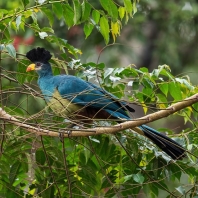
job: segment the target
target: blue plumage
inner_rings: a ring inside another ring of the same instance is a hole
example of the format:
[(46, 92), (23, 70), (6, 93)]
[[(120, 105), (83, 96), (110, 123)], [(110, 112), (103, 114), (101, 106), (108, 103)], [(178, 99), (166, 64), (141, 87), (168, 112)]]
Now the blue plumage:
[[(51, 66), (48, 61), (51, 57), (49, 52), (42, 48), (38, 48), (32, 50), (27, 53), (26, 57), (30, 59), (34, 64), (31, 64), (27, 69), (27, 71), (36, 70), (39, 76), (38, 83), (41, 90), (47, 102), (54, 112), (61, 115), (66, 116), (72, 117), (74, 119), (81, 120), (86, 122), (95, 119), (131, 119), (127, 113), (127, 110), (134, 113), (134, 110), (125, 103), (120, 101), (113, 95), (99, 87), (89, 82), (83, 80), (74, 76), (67, 75), (63, 75), (53, 76)], [(185, 155), (185, 150), (178, 143), (164, 135), (153, 129), (145, 125), (141, 125), (136, 131), (152, 140), (153, 142), (174, 159), (182, 159)]]

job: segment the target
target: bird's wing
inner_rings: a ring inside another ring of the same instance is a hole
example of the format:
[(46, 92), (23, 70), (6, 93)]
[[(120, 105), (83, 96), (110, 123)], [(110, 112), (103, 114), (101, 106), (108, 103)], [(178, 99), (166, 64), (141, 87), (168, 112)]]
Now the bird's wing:
[[(125, 104), (121, 104), (115, 96), (111, 94), (97, 86), (74, 76), (69, 76), (63, 75), (61, 76), (55, 76), (54, 80), (54, 84), (57, 84), (56, 87), (62, 97), (67, 99), (73, 103), (88, 107), (96, 108), (105, 110), (115, 117), (118, 117), (129, 118), (124, 108)], [(118, 112), (117, 114), (115, 113)]]
[(131, 112), (135, 112), (135, 111), (132, 107), (128, 106), (126, 102), (122, 101), (119, 101), (119, 98), (118, 98), (114, 95), (101, 88), (90, 82), (86, 82), (89, 84), (93, 87), (102, 92), (106, 95), (107, 95), (113, 100), (118, 103), (120, 103), (117, 105), (121, 106), (120, 105), (124, 108), (126, 108), (125, 111), (126, 109)]

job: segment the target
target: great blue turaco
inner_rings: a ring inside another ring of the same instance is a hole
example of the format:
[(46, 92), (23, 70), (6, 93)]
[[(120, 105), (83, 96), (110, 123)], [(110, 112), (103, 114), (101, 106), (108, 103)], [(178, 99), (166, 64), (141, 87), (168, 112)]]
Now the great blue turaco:
[[(56, 114), (60, 115), (84, 122), (89, 122), (98, 119), (109, 120), (113, 119), (122, 120), (129, 120), (131, 119), (127, 112), (134, 112), (136, 111), (125, 103), (126, 102), (119, 101), (117, 97), (103, 89), (89, 82), (74, 76), (68, 75), (58, 75), (54, 76), (52, 70), (51, 66), (49, 62), (52, 56), (49, 51), (38, 47), (27, 52), (26, 57), (33, 63), (28, 66), (26, 71), (28, 72), (34, 70), (38, 73), (39, 77), (38, 80), (38, 84), (45, 99), (47, 103), (50, 107)], [(185, 149), (179, 144), (175, 141), (154, 129), (146, 125), (142, 125), (134, 130), (138, 133), (148, 138), (166, 153), (174, 159), (183, 159), (185, 156)]]

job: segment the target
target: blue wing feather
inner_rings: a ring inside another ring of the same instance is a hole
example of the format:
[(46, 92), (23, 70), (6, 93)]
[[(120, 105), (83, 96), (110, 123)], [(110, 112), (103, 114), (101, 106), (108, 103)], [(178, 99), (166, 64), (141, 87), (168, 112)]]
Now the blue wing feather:
[(125, 104), (121, 104), (115, 96), (109, 93), (97, 86), (91, 83), (78, 78), (74, 76), (64, 75), (60, 76), (54, 76), (53, 83), (63, 98), (65, 98), (77, 104), (105, 110), (115, 117), (129, 119), (129, 117), (125, 111), (125, 110), (122, 105), (126, 105)]

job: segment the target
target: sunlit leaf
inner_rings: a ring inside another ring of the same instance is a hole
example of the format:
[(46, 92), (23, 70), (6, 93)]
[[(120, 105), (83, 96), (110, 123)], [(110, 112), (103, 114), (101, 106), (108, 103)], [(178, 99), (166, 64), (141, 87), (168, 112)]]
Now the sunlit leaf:
[(115, 19), (119, 18), (118, 17), (118, 11), (117, 7), (113, 1), (111, 0), (100, 0), (100, 2), (103, 8), (107, 11), (109, 15)]
[(90, 35), (94, 27), (94, 25), (93, 24), (88, 22), (88, 24), (87, 22), (84, 26), (84, 30), (83, 28), (86, 38)]
[(38, 0), (39, 5), (40, 4), (43, 4), (46, 0)]
[(142, 184), (144, 181), (144, 176), (140, 173), (138, 173), (134, 175), (133, 176), (134, 181), (136, 181), (138, 183)]
[(168, 86), (169, 88), (168, 83), (164, 82), (166, 83), (161, 83), (160, 82), (159, 87), (163, 94), (165, 94), (167, 97), (168, 91)]
[(97, 10), (93, 10), (92, 13), (92, 17), (95, 23), (98, 24), (98, 23), (100, 19), (100, 14)]
[(167, 85), (169, 85), (169, 90), (171, 95), (174, 99), (174, 100), (178, 101), (182, 100), (182, 97), (181, 90), (177, 83), (173, 82), (171, 82)]
[(52, 8), (58, 19), (60, 19), (63, 15), (63, 11), (62, 4), (60, 3), (53, 3), (52, 6)]
[(112, 73), (114, 69), (112, 68), (108, 68), (105, 70), (104, 77), (104, 78), (108, 77), (111, 73), (112, 75)]
[(19, 28), (20, 23), (21, 25), (21, 15), (19, 15), (18, 17), (17, 15), (16, 22), (16, 26), (18, 30)]
[(72, 7), (70, 6), (68, 5), (70, 4), (64, 4), (62, 5), (63, 9), (63, 16), (65, 20), (66, 26), (67, 24), (69, 28), (70, 27), (74, 25), (74, 12)]
[(75, 24), (77, 24), (81, 16), (81, 6), (79, 2), (79, 0), (73, 0), (74, 14), (74, 19), (73, 17), (74, 23)]
[(39, 35), (41, 39), (43, 39), (49, 35), (45, 32), (39, 32)]
[(54, 17), (51, 11), (52, 10), (50, 10), (47, 8), (42, 7), (41, 9), (42, 11), (47, 17), (49, 21), (51, 28), (52, 26), (54, 21)]
[(26, 5), (29, 4), (29, 0), (21, 0), (21, 2), (22, 2), (24, 7), (28, 6)]
[(25, 19), (26, 18), (27, 18), (31, 16), (32, 15), (32, 11), (30, 10), (28, 10), (24, 12)]
[(113, 37), (114, 43), (116, 38), (118, 35), (120, 35), (120, 24), (117, 22), (115, 22), (115, 23), (111, 21), (111, 32)]
[(177, 187), (176, 189), (180, 194), (184, 195), (185, 193), (185, 189), (181, 186)]
[(125, 7), (119, 7), (118, 11), (119, 13), (120, 18), (123, 19), (125, 14)]
[(103, 36), (105, 40), (105, 43), (108, 44), (109, 42), (109, 26), (107, 18), (103, 16), (103, 17), (100, 18), (100, 31)]
[(131, 15), (133, 10), (133, 6), (131, 0), (124, 0), (124, 3), (126, 11)]
[(85, 21), (90, 17), (91, 7), (89, 3), (85, 1), (84, 0), (81, 6), (82, 6), (82, 16), (81, 21)]
[(11, 57), (16, 58), (16, 51), (13, 45), (12, 44), (8, 44), (7, 46), (6, 44), (6, 48), (8, 52)]

